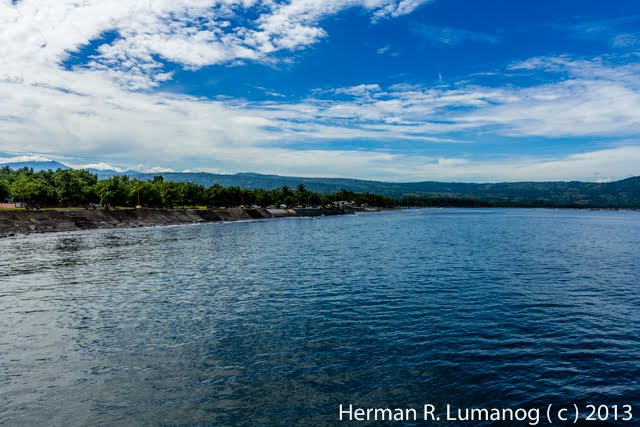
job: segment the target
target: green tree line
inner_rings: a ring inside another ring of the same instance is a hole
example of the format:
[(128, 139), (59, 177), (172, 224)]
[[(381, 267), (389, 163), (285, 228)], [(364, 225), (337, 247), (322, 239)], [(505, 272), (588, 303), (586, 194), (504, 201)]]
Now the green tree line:
[(260, 189), (247, 189), (236, 186), (224, 187), (217, 184), (207, 187), (189, 182), (165, 181), (162, 176), (156, 176), (150, 181), (142, 181), (134, 180), (125, 175), (99, 180), (96, 175), (85, 170), (73, 169), (35, 172), (31, 169), (25, 168), (14, 170), (4, 166), (0, 171), (0, 201), (11, 199), (16, 202), (23, 202), (29, 207), (75, 207), (101, 204), (106, 207), (131, 207), (139, 204), (144, 207), (159, 208), (170, 208), (203, 206), (212, 207), (233, 207), (254, 205), (263, 207), (284, 205), (289, 206), (325, 206), (338, 201), (344, 201), (381, 207), (392, 207), (398, 202), (389, 197), (368, 193), (356, 193), (344, 190), (329, 194), (323, 194), (310, 191), (302, 184), (293, 189), (287, 186), (270, 190)]
[(302, 206), (326, 206), (339, 201), (353, 202), (358, 205), (366, 205), (380, 207), (585, 207), (590, 205), (552, 203), (542, 200), (524, 201), (506, 198), (500, 201), (493, 201), (456, 197), (425, 197), (418, 195), (408, 195), (399, 199), (368, 192), (354, 192), (343, 189), (334, 193), (319, 193), (308, 190), (303, 183), (294, 188), (284, 186), (273, 189), (248, 189), (237, 186), (223, 186), (215, 184), (208, 187), (190, 182), (179, 182), (164, 180), (162, 176), (156, 176), (150, 181), (135, 180), (125, 175), (99, 180), (95, 174), (82, 169), (52, 170), (35, 172), (28, 168), (13, 170), (6, 166), (0, 169), (0, 202), (8, 200), (25, 203), (28, 208), (51, 207), (72, 207), (98, 205), (109, 207), (133, 207), (139, 204), (144, 207), (155, 208), (223, 207), (256, 206), (265, 207), (285, 205), (289, 207)]

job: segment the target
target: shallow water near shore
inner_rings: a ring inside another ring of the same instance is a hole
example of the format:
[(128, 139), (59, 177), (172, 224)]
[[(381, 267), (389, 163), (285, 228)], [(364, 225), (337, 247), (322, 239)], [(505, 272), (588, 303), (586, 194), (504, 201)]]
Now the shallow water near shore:
[[(640, 212), (507, 209), (428, 209), (309, 219), (301, 218), (178, 227), (105, 230), (0, 239), (0, 425), (337, 425), (339, 404), (361, 407), (420, 408), (428, 402), (436, 406), (522, 408), (577, 404), (633, 405), (635, 421), (585, 424), (590, 425), (633, 425), (640, 416)], [(437, 425), (464, 425), (441, 420)], [(470, 421), (466, 425), (492, 425)], [(528, 425), (514, 422), (495, 425)]]

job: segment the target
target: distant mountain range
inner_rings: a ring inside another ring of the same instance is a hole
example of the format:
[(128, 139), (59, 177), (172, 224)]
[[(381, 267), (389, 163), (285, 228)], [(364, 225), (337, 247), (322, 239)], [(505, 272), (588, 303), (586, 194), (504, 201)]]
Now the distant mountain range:
[(114, 170), (102, 170), (90, 168), (86, 168), (86, 170), (97, 175), (99, 179), (104, 179), (109, 178), (113, 176), (120, 176), (124, 175), (131, 176), (141, 176), (146, 175), (142, 172), (133, 170), (127, 170), (123, 172), (119, 172)]
[[(70, 169), (70, 167), (59, 162), (51, 160), (47, 161), (32, 161), (22, 162), (0, 163), (0, 167), (8, 166), (12, 169), (17, 170), (26, 167), (32, 169), (36, 172), (50, 170), (64, 169), (62, 170)], [(136, 175), (143, 175), (142, 171), (128, 170), (124, 172), (118, 172), (114, 170), (101, 170), (90, 168), (85, 169), (95, 174), (101, 179), (108, 178), (117, 175), (127, 175), (131, 176)]]
[[(354, 179), (293, 177), (252, 173), (240, 173), (231, 175), (207, 173), (144, 173), (137, 171), (118, 172), (111, 170), (89, 170), (103, 179), (116, 175), (127, 175), (136, 179), (151, 180), (156, 176), (162, 176), (166, 181), (189, 182), (209, 186), (216, 184), (224, 186), (238, 186), (248, 189), (260, 188), (271, 189), (286, 186), (294, 188), (299, 184), (304, 184), (309, 190), (322, 193), (331, 193), (344, 189), (355, 192), (367, 192), (389, 196), (397, 199), (411, 197), (464, 198), (503, 203), (526, 204), (545, 204), (556, 206), (632, 207), (640, 209), (640, 176), (607, 183), (579, 182), (514, 182), (477, 184), (473, 183), (451, 183), (431, 181), (404, 183), (395, 183)], [(15, 169), (26, 166), (35, 170), (64, 169), (69, 167), (58, 162), (29, 162), (5, 164)]]
[(40, 171), (52, 170), (61, 169), (69, 169), (69, 167), (59, 162), (55, 161), (30, 161), (26, 162), (20, 162), (4, 163), (0, 164), (0, 167), (8, 166), (15, 170), (20, 169), (26, 167), (32, 169), (37, 172)]

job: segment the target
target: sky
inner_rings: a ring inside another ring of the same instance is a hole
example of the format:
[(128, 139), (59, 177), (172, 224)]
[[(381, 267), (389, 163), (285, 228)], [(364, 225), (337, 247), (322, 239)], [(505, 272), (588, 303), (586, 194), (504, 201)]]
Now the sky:
[(640, 3), (636, 0), (516, 0), (149, 0), (132, 2), (128, 0), (0, 0), (0, 162), (53, 159), (75, 167), (156, 172), (172, 171), (247, 172), (316, 177), (346, 177), (400, 182), (430, 180), (468, 182), (576, 180), (605, 182), (640, 175)]

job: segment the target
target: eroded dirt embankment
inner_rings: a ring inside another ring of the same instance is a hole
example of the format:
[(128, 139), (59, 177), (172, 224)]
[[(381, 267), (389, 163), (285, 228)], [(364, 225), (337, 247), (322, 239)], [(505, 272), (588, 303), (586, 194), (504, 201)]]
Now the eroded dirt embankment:
[(110, 228), (126, 228), (208, 222), (233, 221), (281, 217), (329, 215), (348, 213), (342, 210), (330, 209), (317, 209), (313, 210), (303, 209), (213, 209), (209, 210), (129, 209), (107, 210), (48, 210), (36, 211), (14, 210), (0, 210), (0, 237), (24, 234)]

